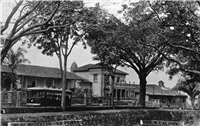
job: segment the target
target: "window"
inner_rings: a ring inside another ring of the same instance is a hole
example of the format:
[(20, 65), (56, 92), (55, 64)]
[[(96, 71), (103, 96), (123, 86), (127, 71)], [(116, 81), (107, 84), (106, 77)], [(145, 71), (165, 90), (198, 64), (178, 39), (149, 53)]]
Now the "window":
[(35, 87), (35, 85), (36, 85), (34, 81), (31, 83), (31, 87)]
[(97, 82), (97, 80), (98, 74), (94, 74), (93, 77), (93, 82)]
[(52, 85), (52, 79), (46, 79), (46, 85), (47, 87), (51, 87)]
[(119, 83), (120, 81), (120, 77), (117, 77), (117, 78), (116, 82)]

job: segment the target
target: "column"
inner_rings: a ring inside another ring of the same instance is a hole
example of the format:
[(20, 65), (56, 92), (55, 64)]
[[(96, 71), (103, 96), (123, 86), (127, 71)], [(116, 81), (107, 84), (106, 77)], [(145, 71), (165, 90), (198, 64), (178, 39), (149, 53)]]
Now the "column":
[(69, 90), (69, 82), (66, 78), (66, 89)]
[(118, 100), (118, 90), (120, 89), (116, 89), (116, 100)]
[(125, 90), (125, 94), (126, 100), (130, 100), (128, 98), (128, 90)]
[(62, 89), (62, 78), (60, 81), (60, 87), (58, 87)]
[(44, 88), (46, 85), (46, 78), (44, 78)]
[(52, 81), (52, 87), (56, 86), (55, 85), (54, 78)]
[(87, 105), (87, 93), (88, 92), (84, 91), (84, 104)]
[(116, 101), (117, 99), (117, 88), (114, 90), (116, 90), (115, 95)]
[(74, 91), (75, 93), (76, 86), (76, 82), (77, 84), (76, 80), (72, 81), (74, 82)]
[(21, 88), (25, 88), (24, 80), (24, 76), (21, 76), (20, 79)]
[(116, 89), (113, 89), (113, 100), (115, 100), (116, 94), (115, 96), (116, 92)]
[(122, 89), (120, 89), (120, 100), (122, 100)]
[(16, 103), (16, 107), (20, 107), (20, 101), (21, 103), (20, 99), (22, 99), (20, 97), (22, 92), (21, 91), (17, 91), (17, 96)]
[(25, 80), (26, 80), (25, 83), (25, 88), (27, 88), (28, 84), (28, 77), (26, 77)]
[(38, 86), (37, 79), (36, 77), (35, 79), (35, 86), (37, 87)]
[(122, 97), (124, 101), (125, 99), (125, 89), (122, 89)]
[(12, 103), (12, 99), (13, 91), (8, 91), (8, 103)]

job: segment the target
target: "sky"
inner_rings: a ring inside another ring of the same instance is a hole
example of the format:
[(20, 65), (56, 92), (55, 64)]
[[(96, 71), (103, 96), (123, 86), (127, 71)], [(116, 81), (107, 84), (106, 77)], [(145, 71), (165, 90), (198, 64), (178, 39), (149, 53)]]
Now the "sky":
[[(34, 65), (50, 67), (54, 67), (59, 68), (59, 61), (56, 55), (52, 56), (47, 56), (42, 54), (40, 50), (33, 46), (31, 48), (27, 48), (26, 44), (23, 48), (27, 49), (27, 52), (24, 56), (29, 59), (30, 63), (30, 65)], [(78, 43), (74, 48), (68, 58), (67, 64), (68, 70), (73, 62), (75, 61), (77, 63), (78, 67), (88, 64), (94, 64), (99, 62), (93, 60), (92, 57), (96, 56), (90, 53), (90, 47), (87, 46), (87, 49), (84, 49), (81, 43)], [(164, 83), (166, 87), (170, 87), (172, 88), (176, 83), (179, 76), (175, 76), (172, 80), (169, 80), (169, 75), (166, 74), (166, 70), (158, 72), (152, 72), (147, 78), (147, 83), (150, 84), (158, 84), (158, 81), (162, 80)], [(111, 2), (111, 0), (98, 0), (94, 1), (100, 2), (100, 6), (104, 8), (110, 12), (116, 14), (118, 9), (120, 9), (121, 5), (122, 4), (128, 2), (124, 0), (117, 0), (113, 2)], [(129, 74), (126, 78), (126, 82), (129, 83), (134, 84), (132, 83), (138, 84), (139, 80), (137, 75), (132, 68), (126, 68), (128, 67), (122, 68), (121, 67), (117, 69), (119, 69)], [(3, 0), (1, 4), (0, 8), (1, 21), (5, 20), (7, 16), (11, 11), (12, 5), (11, 7), (9, 3), (8, 5), (8, 1)], [(19, 42), (13, 46), (14, 49), (18, 48), (22, 44)], [(91, 4), (95, 4), (90, 1), (91, 0), (86, 0), (87, 5)]]

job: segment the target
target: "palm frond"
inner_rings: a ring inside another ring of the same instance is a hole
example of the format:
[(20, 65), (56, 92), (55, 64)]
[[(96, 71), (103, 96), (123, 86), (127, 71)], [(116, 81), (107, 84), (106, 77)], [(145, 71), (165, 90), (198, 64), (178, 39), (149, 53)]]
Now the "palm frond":
[(20, 64), (27, 62), (30, 63), (30, 61), (24, 57), (24, 53), (26, 53), (28, 52), (24, 49), (20, 47), (15, 51), (12, 49), (9, 50), (8, 54), (7, 54), (5, 59), (6, 59), (4, 63), (5, 63), (5, 65), (9, 66), (12, 70), (13, 72), (19, 65)]

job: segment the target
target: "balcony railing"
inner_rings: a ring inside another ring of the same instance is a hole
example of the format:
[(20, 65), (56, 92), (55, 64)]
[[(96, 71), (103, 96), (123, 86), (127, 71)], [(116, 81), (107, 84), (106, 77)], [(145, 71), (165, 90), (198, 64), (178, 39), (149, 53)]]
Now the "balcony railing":
[(114, 100), (135, 100), (135, 98), (131, 97), (120, 97), (119, 99), (116, 97), (114, 97)]

